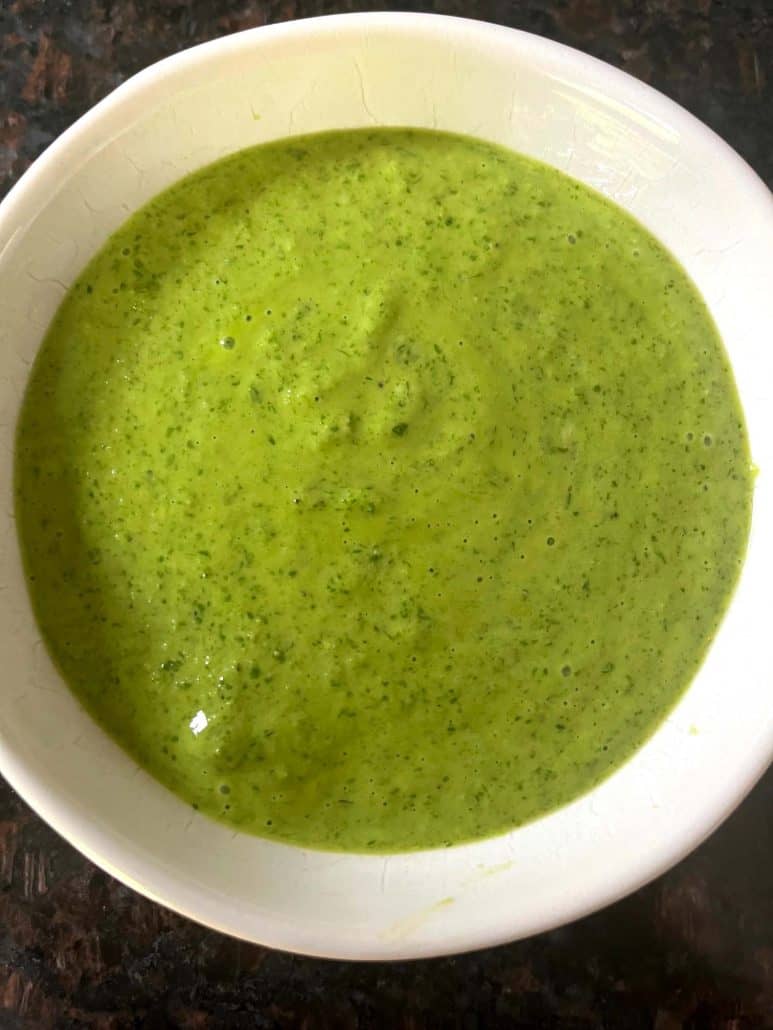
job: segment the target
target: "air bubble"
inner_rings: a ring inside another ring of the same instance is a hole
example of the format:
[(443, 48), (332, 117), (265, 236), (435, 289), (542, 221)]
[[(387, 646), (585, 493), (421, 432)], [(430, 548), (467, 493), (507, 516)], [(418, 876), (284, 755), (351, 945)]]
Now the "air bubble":
[(236, 344), (236, 340), (232, 336), (228, 335), (220, 338), (220, 346), (224, 349), (229, 350), (234, 348)]

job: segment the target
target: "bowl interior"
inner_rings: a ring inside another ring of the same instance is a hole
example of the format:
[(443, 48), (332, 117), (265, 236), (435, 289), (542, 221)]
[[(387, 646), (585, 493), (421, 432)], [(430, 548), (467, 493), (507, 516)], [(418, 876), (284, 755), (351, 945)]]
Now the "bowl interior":
[[(688, 851), (724, 817), (766, 767), (773, 750), (769, 660), (762, 647), (773, 607), (773, 538), (761, 528), (773, 523), (773, 352), (766, 337), (773, 320), (769, 270), (773, 263), (773, 214), (768, 191), (731, 150), (682, 110), (629, 77), (576, 52), (525, 34), (478, 23), (429, 16), (371, 15), (321, 19), (248, 32), (194, 49), (143, 72), (101, 104), (54, 144), (0, 208), (0, 496), (0, 638), (5, 670), (0, 711), (0, 770), (51, 824), (100, 865), (148, 895), (217, 928), (275, 946), (329, 956), (369, 958), (428, 955), (477, 947), (522, 936), (581, 915), (643, 883)], [(16, 541), (12, 505), (13, 431), (28, 369), (61, 296), (91, 255), (133, 210), (182, 175), (239, 148), (286, 135), (376, 124), (421, 126), (472, 134), (542, 159), (595, 187), (640, 218), (680, 259), (708, 302), (731, 357), (748, 420), (754, 458), (760, 467), (748, 559), (734, 602), (703, 668), (666, 723), (623, 768), (586, 797), (526, 827), (478, 844), (392, 857), (331, 854), (300, 850), (239, 834), (198, 815), (142, 772), (86, 715), (53, 670), (30, 613)]]

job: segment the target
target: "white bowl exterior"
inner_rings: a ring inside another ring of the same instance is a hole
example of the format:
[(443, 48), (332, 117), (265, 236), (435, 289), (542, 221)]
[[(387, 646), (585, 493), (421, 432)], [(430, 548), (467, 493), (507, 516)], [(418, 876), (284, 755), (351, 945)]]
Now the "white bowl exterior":
[[(479, 23), (421, 15), (356, 15), (293, 23), (228, 37), (162, 62), (132, 79), (63, 135), (0, 205), (0, 651), (5, 672), (0, 711), (0, 770), (40, 814), (81, 850), (132, 887), (200, 921), (247, 939), (307, 953), (354, 958), (398, 958), (466, 950), (530, 934), (583, 915), (644, 883), (690, 850), (725, 817), (767, 766), (773, 753), (772, 674), (766, 646), (773, 613), (773, 230), (773, 207), (767, 189), (725, 144), (677, 106), (638, 82), (582, 54), (526, 34)], [(758, 475), (748, 560), (733, 603), (703, 668), (669, 718), (635, 757), (593, 792), (545, 818), (493, 840), (443, 850), (385, 857), (303, 851), (240, 834), (199, 815), (145, 774), (91, 721), (58, 677), (40, 639), (26, 595), (13, 518), (12, 485), (13, 432), (26, 377), (42, 336), (64, 292), (93, 253), (128, 214), (178, 177), (234, 150), (290, 134), (372, 125), (410, 125), (468, 133), (533, 155), (592, 185), (636, 215), (682, 262), (708, 302), (730, 353), (745, 409)]]

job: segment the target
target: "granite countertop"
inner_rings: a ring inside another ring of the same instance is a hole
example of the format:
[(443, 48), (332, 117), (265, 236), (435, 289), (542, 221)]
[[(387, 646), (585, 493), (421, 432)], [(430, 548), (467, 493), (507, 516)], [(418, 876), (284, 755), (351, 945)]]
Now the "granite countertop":
[[(773, 769), (729, 820), (698, 850), (662, 878), (603, 912), (537, 938), (466, 956), (392, 965), (319, 961), (282, 954), (210, 932), (145, 900), (92, 865), (56, 835), (0, 780), (0, 1028), (251, 1027), (269, 1028), (462, 1027), (677, 1030), (773, 1028)], [(361, 7), (281, 0), (0, 0), (0, 193), (4, 192), (48, 144), (86, 109), (138, 69), (174, 51), (218, 35), (270, 22)], [(733, 145), (769, 184), (773, 181), (773, 9), (767, 0), (489, 0), (471, 6), (451, 0), (428, 9), (514, 25), (581, 48), (655, 85), (706, 122)]]

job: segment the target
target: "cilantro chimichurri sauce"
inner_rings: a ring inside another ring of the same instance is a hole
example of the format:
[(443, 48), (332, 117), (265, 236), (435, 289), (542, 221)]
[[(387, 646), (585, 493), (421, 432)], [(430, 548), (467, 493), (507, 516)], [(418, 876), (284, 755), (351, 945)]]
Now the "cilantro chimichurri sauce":
[(19, 424), (17, 458), (18, 521), (34, 607), (49, 649), (70, 686), (98, 721), (154, 776), (202, 811), (257, 834), (323, 848), (393, 850), (442, 845), (501, 832), (571, 800), (618, 766), (656, 727), (694, 674), (724, 611), (742, 562), (750, 514), (751, 472), (743, 419), (728, 362), (701, 298), (674, 260), (641, 226), (602, 197), (546, 166), (472, 139), (418, 131), (376, 129), (298, 138), (238, 153), (179, 182), (128, 220), (86, 269), (60, 306), (34, 368)]

